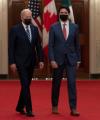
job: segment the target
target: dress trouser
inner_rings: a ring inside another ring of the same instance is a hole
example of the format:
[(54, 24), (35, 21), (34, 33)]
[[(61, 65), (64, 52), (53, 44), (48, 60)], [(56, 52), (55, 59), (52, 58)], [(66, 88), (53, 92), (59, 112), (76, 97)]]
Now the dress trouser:
[(33, 67), (31, 66), (28, 67), (18, 67), (18, 72), (20, 80), (21, 88), (20, 94), (18, 102), (16, 109), (20, 109), (23, 110), (21, 109), (26, 108), (27, 113), (28, 111), (32, 111), (32, 104), (31, 100), (30, 87), (31, 82), (33, 73)]
[(58, 68), (53, 70), (53, 74), (52, 78), (53, 76), (52, 85), (52, 106), (58, 106), (59, 95), (61, 82), (63, 75), (64, 68), (66, 70), (68, 85), (68, 89), (69, 103), (70, 109), (76, 109), (76, 104), (77, 100), (76, 99), (76, 65), (73, 66), (65, 63), (63, 64), (58, 67)]

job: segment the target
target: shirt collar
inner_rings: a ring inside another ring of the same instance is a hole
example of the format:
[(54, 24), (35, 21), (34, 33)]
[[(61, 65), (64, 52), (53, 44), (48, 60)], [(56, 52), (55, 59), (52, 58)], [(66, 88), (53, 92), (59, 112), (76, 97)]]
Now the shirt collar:
[(64, 24), (68, 25), (69, 23), (68, 19), (66, 22), (64, 22), (60, 20), (62, 26)]
[(29, 29), (30, 25), (27, 25), (23, 22), (22, 23), (22, 24), (26, 30), (26, 26), (27, 26)]

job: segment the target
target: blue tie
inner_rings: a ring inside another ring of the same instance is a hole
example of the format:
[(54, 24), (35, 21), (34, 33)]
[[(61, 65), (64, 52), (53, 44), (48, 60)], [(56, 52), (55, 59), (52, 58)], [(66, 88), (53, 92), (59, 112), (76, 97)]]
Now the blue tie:
[(31, 43), (31, 39), (30, 32), (28, 26), (26, 26), (26, 32), (29, 40)]

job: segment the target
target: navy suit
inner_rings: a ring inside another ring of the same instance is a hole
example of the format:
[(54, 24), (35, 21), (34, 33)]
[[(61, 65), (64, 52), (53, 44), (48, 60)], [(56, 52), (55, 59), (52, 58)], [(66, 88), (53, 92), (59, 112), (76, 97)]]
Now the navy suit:
[(34, 68), (36, 61), (36, 53), (37, 53), (39, 61), (43, 62), (43, 53), (40, 41), (39, 40), (39, 35), (37, 27), (30, 25), (31, 32), (32, 38), (31, 43), (29, 40), (25, 30), (22, 24), (23, 23), (20, 23), (12, 28), (9, 34), (9, 44), (8, 48), (9, 60), (9, 64), (16, 64), (18, 73), (20, 78), (21, 88), (20, 96), (19, 99), (18, 104), (16, 108), (17, 109), (23, 109), (25, 106), (27, 112), (28, 111), (32, 111), (31, 97), (30, 94), (30, 85), (33, 73)]
[(80, 50), (79, 39), (79, 35), (78, 26), (75, 24), (69, 22), (69, 34), (67, 40), (65, 40), (64, 36), (62, 31), (61, 24), (62, 23), (58, 22), (51, 26), (51, 27), (49, 35), (49, 57), (50, 61), (56, 61), (57, 65), (58, 63), (58, 68), (54, 69), (53, 68), (53, 73), (52, 90), (52, 106), (57, 106), (58, 104), (59, 95), (60, 87), (61, 80), (63, 76), (63, 70), (65, 69), (67, 74), (68, 86), (69, 100), (70, 108), (72, 109), (76, 109), (76, 81), (75, 83), (76, 77), (76, 65), (79, 60), (80, 62)]

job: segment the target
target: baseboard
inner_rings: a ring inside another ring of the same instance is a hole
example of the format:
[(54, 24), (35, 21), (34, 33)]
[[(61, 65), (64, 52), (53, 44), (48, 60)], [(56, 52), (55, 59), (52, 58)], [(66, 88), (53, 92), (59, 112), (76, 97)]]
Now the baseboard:
[(100, 79), (100, 74), (90, 74), (90, 79)]
[(8, 75), (6, 74), (0, 74), (0, 79), (8, 79)]
[[(89, 77), (89, 79), (100, 79), (100, 74), (90, 74)], [(5, 80), (9, 78), (8, 74), (0, 74), (0, 79), (5, 79)], [(47, 81), (47, 78), (46, 79)], [(36, 79), (35, 78), (35, 80), (36, 80)]]

